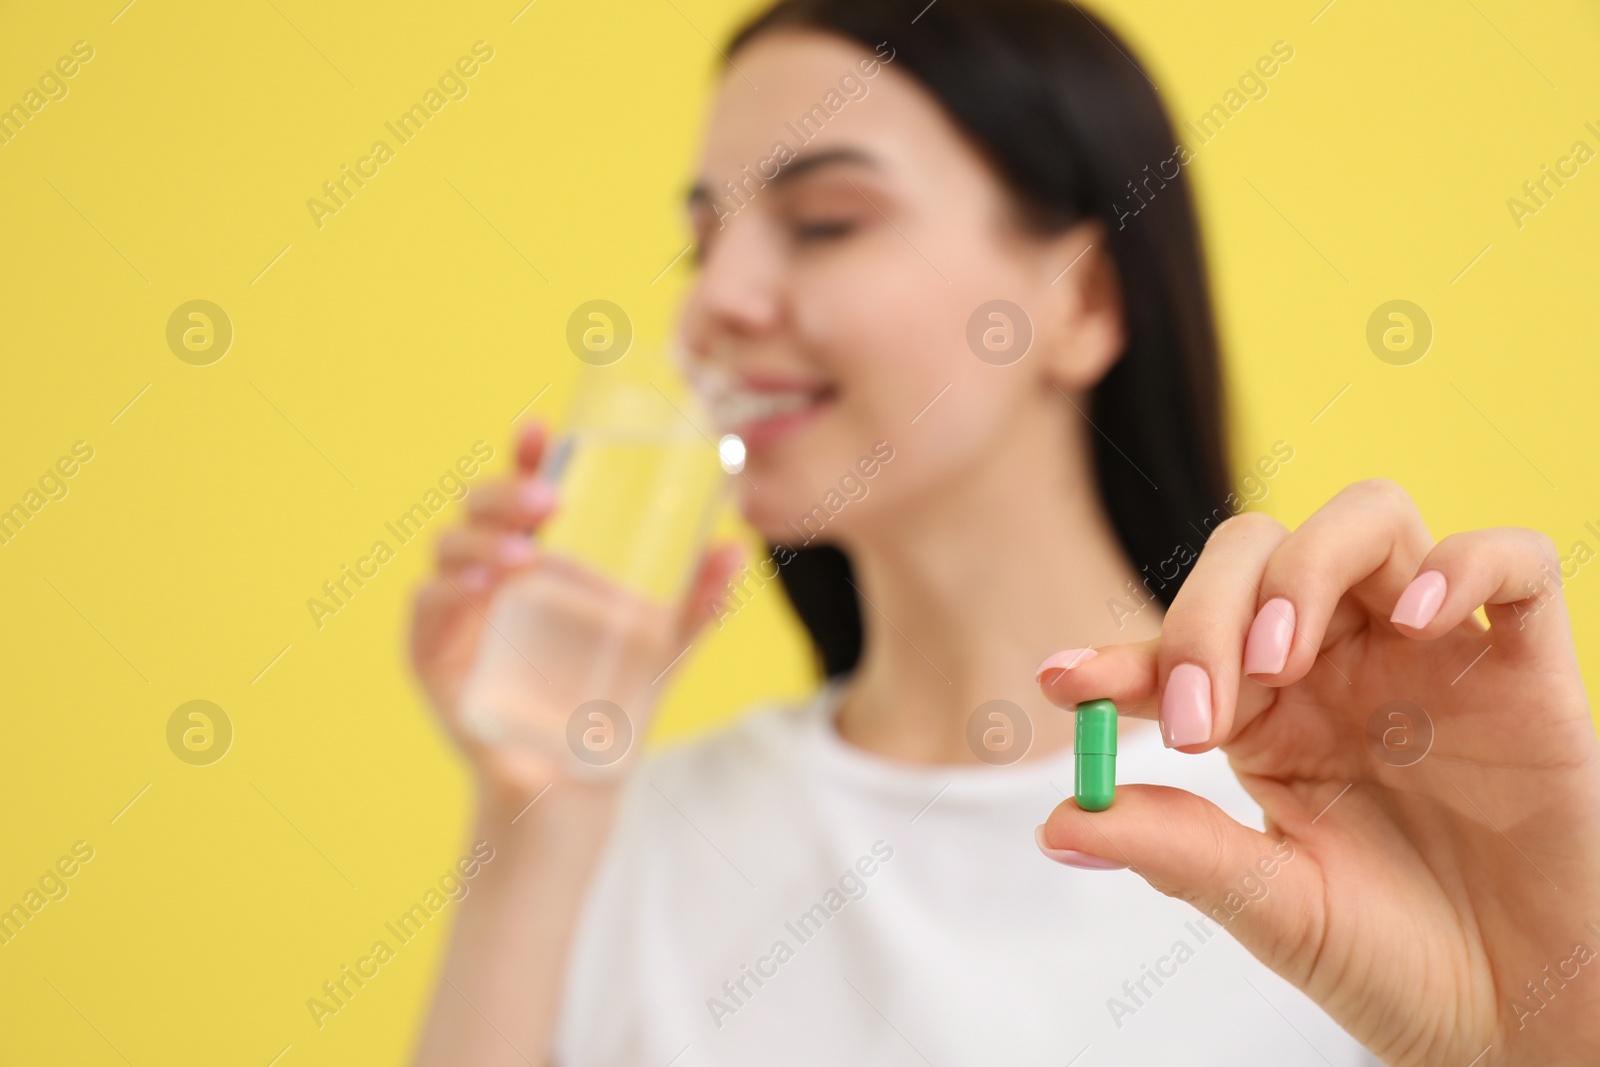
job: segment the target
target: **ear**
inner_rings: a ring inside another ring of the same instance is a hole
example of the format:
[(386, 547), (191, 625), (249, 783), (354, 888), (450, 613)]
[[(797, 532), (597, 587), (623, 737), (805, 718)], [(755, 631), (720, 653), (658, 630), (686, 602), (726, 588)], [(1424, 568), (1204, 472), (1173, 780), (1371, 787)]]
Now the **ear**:
[(1107, 373), (1124, 351), (1127, 335), (1120, 282), (1109, 249), (1104, 223), (1097, 219), (1084, 220), (1050, 241), (1047, 260), (1058, 265), (1042, 296), (1048, 318), (1040, 332), (1045, 334), (1042, 350), (1051, 354), (1044, 366), (1053, 384), (1071, 393), (1092, 388)]

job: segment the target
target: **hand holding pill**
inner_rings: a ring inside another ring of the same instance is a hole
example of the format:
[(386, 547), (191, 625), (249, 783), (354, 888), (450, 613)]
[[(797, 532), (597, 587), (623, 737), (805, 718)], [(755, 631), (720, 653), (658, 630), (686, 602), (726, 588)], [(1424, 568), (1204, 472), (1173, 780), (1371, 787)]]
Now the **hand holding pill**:
[[(1600, 960), (1600, 744), (1580, 674), (1553, 544), (1532, 529), (1499, 528), (1457, 533), (1435, 542), (1407, 493), (1390, 481), (1349, 485), (1292, 532), (1265, 514), (1242, 513), (1216, 528), (1164, 617), (1160, 638), (1047, 659), (1037, 680), (1049, 700), (1079, 715), (1077, 790), (1038, 830), (1039, 846), (1081, 878), (1128, 877), (1105, 869), (1130, 867), (1159, 891), (1187, 900), (1223, 926), (1260, 959), (1314, 998), (1349, 1032), (1392, 1064), (1600, 1063), (1600, 974), (1573, 971), (1576, 958)], [(1098, 740), (1106, 717), (1117, 713), (1158, 720), (1166, 746), (1190, 755), (1222, 747), (1241, 783), (1265, 812), (1264, 831), (1240, 825), (1204, 798), (1162, 785), (1114, 785), (1114, 752)], [(1238, 890), (1247, 878), (1266, 887), (1245, 902)]]

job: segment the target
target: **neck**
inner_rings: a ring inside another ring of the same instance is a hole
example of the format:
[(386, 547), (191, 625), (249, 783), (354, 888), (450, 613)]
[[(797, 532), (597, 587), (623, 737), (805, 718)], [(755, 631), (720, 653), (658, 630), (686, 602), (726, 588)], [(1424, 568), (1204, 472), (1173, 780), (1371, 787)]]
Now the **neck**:
[(1090, 458), (1090, 426), (1066, 405), (1045, 408), (1071, 417), (1039, 417), (1021, 425), (953, 485), (899, 507), (846, 543), (860, 592), (864, 639), (863, 656), (842, 700), (837, 726), (847, 741), (880, 754), (915, 762), (976, 763), (979, 759), (967, 743), (968, 720), (979, 706), (994, 700), (1010, 701), (1026, 712), (1033, 734), (1029, 758), (1056, 752), (1072, 742), (1073, 716), (1044, 702), (1033, 679), (1042, 659), (1060, 649), (1145, 640), (1160, 633), (1161, 606), (1154, 600), (1132, 617), (1116, 618), (1107, 602), (1129, 602), (1126, 582), (1138, 582), (1138, 570), (1115, 535), (1098, 493)]

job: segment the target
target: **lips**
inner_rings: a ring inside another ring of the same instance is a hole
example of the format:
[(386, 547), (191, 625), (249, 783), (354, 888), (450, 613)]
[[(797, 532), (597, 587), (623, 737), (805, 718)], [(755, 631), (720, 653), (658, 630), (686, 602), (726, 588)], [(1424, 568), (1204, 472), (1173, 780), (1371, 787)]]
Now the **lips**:
[(713, 419), (721, 432), (737, 434), (751, 450), (763, 447), (790, 435), (815, 419), (834, 402), (837, 392), (833, 386), (813, 381), (765, 374), (704, 374), (698, 378)]

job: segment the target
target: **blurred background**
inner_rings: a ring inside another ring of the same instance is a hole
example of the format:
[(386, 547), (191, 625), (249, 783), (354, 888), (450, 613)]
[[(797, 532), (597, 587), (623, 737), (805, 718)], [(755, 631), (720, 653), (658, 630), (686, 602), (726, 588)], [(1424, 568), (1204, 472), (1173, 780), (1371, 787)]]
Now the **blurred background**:
[[(581, 367), (565, 339), (575, 309), (605, 299), (625, 312), (642, 359), (666, 338), (691, 273), (681, 206), (723, 40), (756, 5), (715, 0), (536, 0), (332, 7), (293, 0), (105, 2), (0, 8), (0, 610), (2, 909), (23, 906), (26, 923), (0, 924), (0, 1063), (298, 1065), (403, 1062), (414, 1039), (451, 919), (448, 906), (330, 1018), (307, 1008), (466, 852), (471, 783), (410, 681), (403, 647), (409, 600), (464, 492), (506, 470), (514, 423), (560, 416)], [(1600, 218), (1600, 9), (1581, 1), (1423, 0), (1400, 8), (1358, 0), (1213, 5), (1126, 0), (1091, 5), (1134, 43), (1192, 153), (1233, 395), (1233, 460), (1240, 497), (1293, 527), (1350, 480), (1386, 475), (1412, 492), (1435, 534), (1506, 523), (1543, 529), (1558, 544), (1586, 673), (1600, 669), (1600, 496), (1595, 299)], [(758, 597), (690, 651), (648, 740), (665, 744), (816, 684), (809, 653), (777, 592)], [(426, 123), (399, 123), (419, 103)]]

